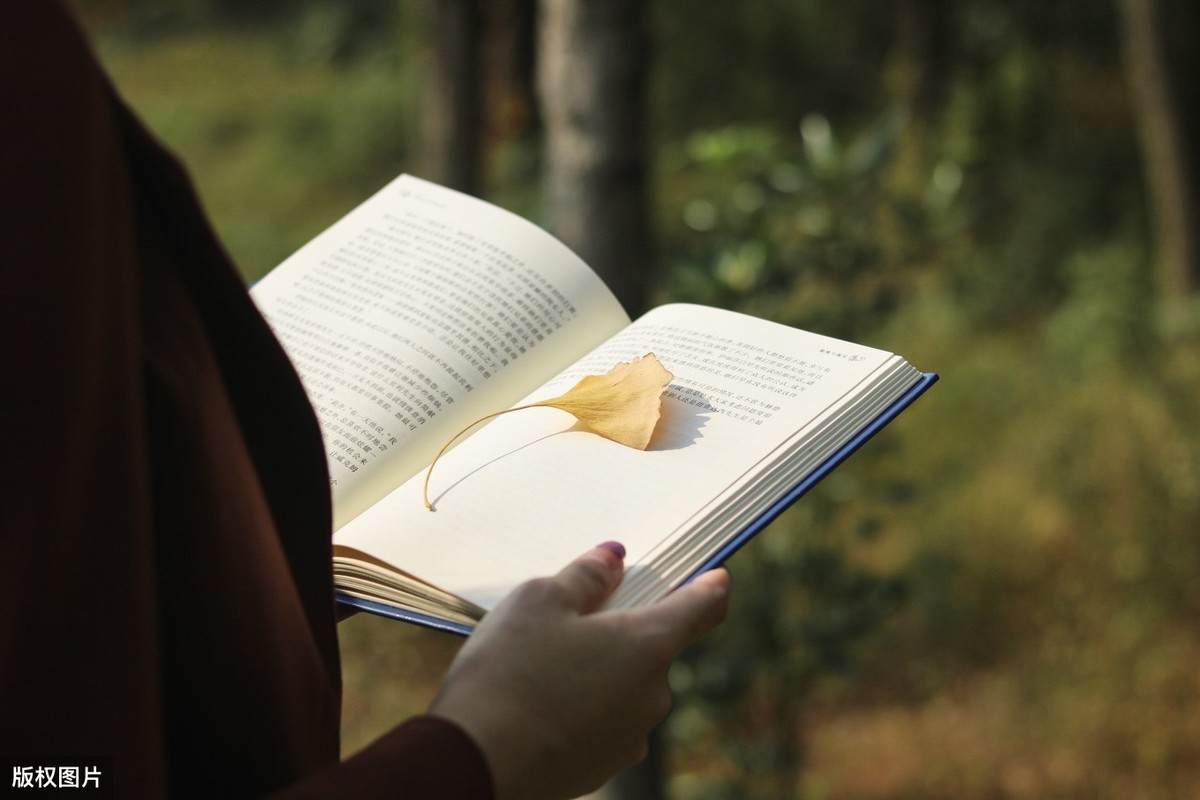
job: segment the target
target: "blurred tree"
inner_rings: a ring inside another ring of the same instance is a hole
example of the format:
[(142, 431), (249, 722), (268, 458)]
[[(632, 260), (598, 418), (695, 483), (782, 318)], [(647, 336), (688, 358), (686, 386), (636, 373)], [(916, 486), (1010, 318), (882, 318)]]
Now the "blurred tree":
[(483, 107), (480, 56), (482, 29), (482, 13), (478, 0), (428, 0), (427, 7), (430, 34), (431, 60), (425, 92), (425, 141), (428, 151), (425, 157), (425, 170), (429, 179), (470, 194), (479, 195), (482, 189), (480, 135), (483, 128)]
[(484, 9), (484, 33), (482, 49), (485, 119), (484, 142), (488, 145), (501, 145), (535, 131), (538, 125), (534, 81), (536, 54), (535, 32), (536, 26), (536, 0), (491, 0)]
[(896, 8), (896, 34), (891, 57), (904, 63), (892, 66), (889, 71), (900, 74), (908, 84), (906, 93), (912, 97), (912, 103), (918, 116), (942, 111), (950, 79), (952, 20), (947, 0), (900, 0)]
[(649, 263), (649, 224), (644, 116), (647, 43), (643, 27), (644, 3), (634, 0), (543, 0), (540, 4), (539, 93), (545, 128), (544, 200), (548, 227), (583, 258), (601, 276), (631, 314), (644, 309)]
[[(480, 197), (488, 194), (496, 153), (510, 144), (527, 138), (539, 129), (534, 86), (536, 0), (498, 0), (485, 4), (477, 0), (432, 0), (424, 6), (431, 51), (424, 90), (425, 101), (424, 128), (425, 151), (420, 171), (433, 180)], [(499, 181), (504, 184), (510, 176), (501, 175)]]
[(1131, 90), (1135, 104), (1154, 221), (1162, 290), (1168, 297), (1192, 294), (1200, 289), (1200, 164), (1193, 152), (1194, 143), (1200, 138), (1200, 103), (1194, 77), (1200, 67), (1200, 57), (1195, 36), (1200, 18), (1194, 0), (1119, 0), (1125, 23), (1125, 49)]
[(951, 20), (945, 0), (900, 0), (895, 7), (895, 33), (884, 72), (884, 92), (886, 100), (894, 107), (892, 112), (903, 125), (891, 177), (893, 188), (901, 196), (896, 199), (918, 205), (926, 189), (931, 160), (939, 156), (929, 145), (937, 133), (951, 79)]

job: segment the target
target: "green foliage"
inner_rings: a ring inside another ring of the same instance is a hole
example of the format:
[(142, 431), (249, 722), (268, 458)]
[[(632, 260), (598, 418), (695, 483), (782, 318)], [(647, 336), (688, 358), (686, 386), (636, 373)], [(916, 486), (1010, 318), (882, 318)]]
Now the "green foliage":
[(814, 113), (803, 120), (797, 137), (786, 138), (765, 128), (730, 128), (692, 134), (679, 149), (664, 156), (675, 191), (688, 196), (679, 215), (665, 223), (666, 250), (675, 257), (663, 281), (663, 294), (742, 309), (762, 316), (835, 335), (862, 336), (910, 293), (916, 268), (927, 269), (928, 238), (956, 233), (954, 197), (961, 185), (961, 168), (949, 161), (940, 162), (925, 177), (921, 197), (889, 196), (883, 189), (891, 179), (892, 157), (905, 126), (901, 117), (890, 114), (869, 124), (843, 146), (825, 117)]
[(1150, 266), (1145, 256), (1124, 242), (1109, 245), (1097, 251), (1081, 250), (1071, 255), (1065, 269), (1070, 283), (1065, 300), (1047, 322), (1047, 344), (1064, 362), (1083, 372), (1117, 360), (1133, 360), (1156, 352), (1159, 343), (1155, 335), (1155, 295)]

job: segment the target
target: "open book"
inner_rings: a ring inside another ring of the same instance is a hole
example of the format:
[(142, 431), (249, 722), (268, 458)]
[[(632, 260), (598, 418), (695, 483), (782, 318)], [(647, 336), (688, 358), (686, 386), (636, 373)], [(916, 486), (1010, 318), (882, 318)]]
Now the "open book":
[[(335, 501), (334, 572), (340, 600), (371, 611), (465, 634), (511, 588), (530, 577), (551, 574), (596, 543), (616, 539), (627, 547), (627, 573), (609, 605), (647, 604), (723, 560), (936, 380), (889, 353), (724, 310), (682, 304), (661, 306), (632, 322), (603, 283), (576, 255), (539, 227), (491, 204), (409, 176), (402, 175), (307, 244), (252, 288), (252, 295), (294, 361), (322, 423)], [(468, 435), (438, 462), (429, 491), (437, 511), (427, 510), (422, 499), (423, 471), (445, 443), (472, 420), (507, 407), (561, 394), (586, 375), (601, 373), (651, 351), (675, 376), (663, 395), (662, 415), (648, 449), (637, 451), (582, 430), (566, 412), (541, 407), (499, 417)]]

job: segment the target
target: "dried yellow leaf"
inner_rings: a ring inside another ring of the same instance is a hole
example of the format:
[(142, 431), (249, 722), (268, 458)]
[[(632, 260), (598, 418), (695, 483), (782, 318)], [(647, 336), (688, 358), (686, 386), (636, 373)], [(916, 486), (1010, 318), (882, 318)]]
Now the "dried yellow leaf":
[(599, 435), (632, 448), (643, 450), (648, 446), (660, 416), (662, 394), (673, 377), (652, 352), (630, 362), (618, 364), (602, 375), (586, 376), (567, 392), (554, 398), (489, 414), (468, 425), (448, 441), (430, 464), (424, 482), (423, 497), (426, 508), (434, 510), (428, 495), (429, 481), (434, 465), (452, 444), (472, 427), (502, 414), (538, 407), (553, 407), (574, 415), (584, 427)]
[(585, 377), (563, 395), (543, 403), (572, 414), (586, 427), (604, 437), (633, 448), (644, 450), (648, 445), (660, 415), (662, 393), (674, 376), (662, 366), (653, 352), (630, 363), (620, 363), (605, 374)]

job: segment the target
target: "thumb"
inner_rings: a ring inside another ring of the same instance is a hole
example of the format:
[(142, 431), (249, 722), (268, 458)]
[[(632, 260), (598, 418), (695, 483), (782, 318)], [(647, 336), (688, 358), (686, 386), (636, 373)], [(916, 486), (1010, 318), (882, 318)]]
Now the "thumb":
[(715, 569), (699, 576), (695, 580), (676, 589), (657, 602), (637, 609), (635, 613), (648, 618), (655, 618), (665, 631), (670, 631), (674, 638), (672, 646), (677, 649), (681, 649), (720, 622), (727, 613), (730, 582), (729, 573), (724, 569)]
[(623, 574), (623, 563), (625, 548), (617, 542), (607, 542), (591, 549), (566, 566), (554, 578), (566, 594), (566, 605), (581, 614), (587, 614), (597, 609), (608, 597), (620, 582)]

